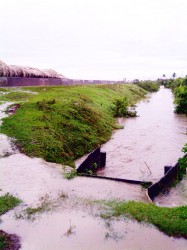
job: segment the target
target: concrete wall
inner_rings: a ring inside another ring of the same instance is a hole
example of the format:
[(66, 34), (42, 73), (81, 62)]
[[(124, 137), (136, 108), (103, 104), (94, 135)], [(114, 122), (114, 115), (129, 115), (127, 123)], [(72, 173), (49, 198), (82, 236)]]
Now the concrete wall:
[(2, 77), (4, 78), (0, 78), (0, 86), (3, 87), (8, 87), (25, 86), (50, 86), (59, 85), (63, 85), (62, 80), (63, 79), (51, 78), (36, 78), (18, 77)]
[(0, 77), (0, 87), (7, 87), (26, 86), (51, 86), (70, 85), (74, 85), (81, 84), (79, 85), (94, 84), (111, 84), (116, 83), (115, 81), (101, 80), (78, 80), (74, 79), (56, 78), (39, 78), (21, 77)]
[(0, 87), (5, 86), (9, 85), (8, 84), (7, 77), (0, 77)]

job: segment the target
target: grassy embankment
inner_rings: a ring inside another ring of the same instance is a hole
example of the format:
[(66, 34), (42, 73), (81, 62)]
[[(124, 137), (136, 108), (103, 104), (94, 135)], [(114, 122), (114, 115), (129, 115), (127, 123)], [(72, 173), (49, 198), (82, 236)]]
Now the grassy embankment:
[[(3, 196), (0, 196), (0, 215), (4, 214), (5, 213), (16, 206), (17, 205), (21, 202), (20, 200), (12, 196), (12, 195), (7, 194)], [(14, 242), (12, 240), (12, 236), (10, 236), (1, 230), (0, 231), (0, 249), (4, 250), (7, 249), (11, 249), (10, 246), (13, 246)]]
[(21, 106), (14, 115), (4, 119), (3, 124), (1, 128), (1, 132), (7, 134), (8, 136), (16, 138), (17, 143), (21, 150), (23, 152), (30, 156), (42, 157), (47, 161), (73, 165), (75, 159), (91, 151), (96, 147), (107, 141), (110, 138), (112, 130), (116, 127), (114, 116), (115, 104), (115, 100), (126, 97), (129, 104), (133, 104), (144, 97), (147, 92), (137, 86), (133, 85), (120, 84), (120, 85), (73, 86), (59, 87), (46, 87), (22, 88), (38, 92), (36, 96), (28, 93), (15, 92), (7, 93), (2, 96), (2, 100), (7, 100), (12, 101), (19, 100), (20, 96), (22, 100), (27, 100), (27, 102), (21, 104)]

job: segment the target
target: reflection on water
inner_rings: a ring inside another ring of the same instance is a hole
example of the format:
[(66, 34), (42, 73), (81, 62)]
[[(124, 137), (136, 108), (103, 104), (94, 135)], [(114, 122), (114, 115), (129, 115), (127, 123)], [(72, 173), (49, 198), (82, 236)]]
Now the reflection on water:
[(178, 158), (184, 154), (180, 151), (186, 142), (187, 136), (186, 137), (187, 119), (185, 115), (178, 115), (174, 113), (173, 97), (172, 92), (168, 89), (161, 87), (158, 93), (153, 93), (149, 99), (141, 102), (137, 105), (138, 117), (126, 119), (119, 119), (120, 124), (124, 125), (124, 129), (116, 130), (113, 134), (112, 139), (102, 146), (102, 151), (107, 151), (107, 161), (106, 168), (98, 174), (100, 175), (125, 178), (129, 179), (148, 180), (154, 181), (159, 179), (164, 173), (164, 166), (175, 164)]

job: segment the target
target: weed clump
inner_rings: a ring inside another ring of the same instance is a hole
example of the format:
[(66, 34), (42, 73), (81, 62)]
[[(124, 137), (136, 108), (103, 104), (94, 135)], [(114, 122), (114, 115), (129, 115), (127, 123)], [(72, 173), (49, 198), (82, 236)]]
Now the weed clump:
[(160, 86), (160, 84), (158, 82), (154, 81), (146, 80), (148, 81), (139, 81), (135, 82), (135, 84), (144, 89), (147, 91), (152, 92), (157, 92), (159, 90)]
[[(0, 249), (5, 250), (11, 249), (16, 250), (20, 248), (21, 247), (20, 242), (20, 240), (18, 236), (13, 234), (9, 234), (1, 230), (0, 231)], [(1, 215), (12, 209), (21, 202), (19, 199), (9, 194), (7, 194), (3, 196), (0, 196), (0, 215)]]
[(13, 234), (9, 234), (1, 230), (0, 231), (0, 249), (3, 250), (17, 250), (21, 248), (20, 239), (17, 235)]
[(185, 174), (186, 174), (187, 164), (187, 145), (186, 143), (182, 150), (182, 153), (183, 151), (186, 155), (184, 157), (180, 158), (178, 162), (179, 162), (179, 169), (177, 175), (177, 183), (181, 180), (182, 180)]
[(7, 194), (3, 196), (0, 196), (0, 215), (4, 214), (5, 213), (16, 206), (17, 205), (21, 202), (19, 199), (9, 194)]
[(114, 106), (112, 108), (114, 117), (135, 117), (136, 115), (136, 111), (129, 110), (129, 102), (127, 98), (128, 97), (122, 97), (124, 98), (119, 98), (114, 100), (113, 104)]
[(68, 179), (72, 179), (77, 176), (77, 172), (76, 169), (71, 170), (70, 172), (66, 173), (64, 173), (64, 178), (70, 180)]

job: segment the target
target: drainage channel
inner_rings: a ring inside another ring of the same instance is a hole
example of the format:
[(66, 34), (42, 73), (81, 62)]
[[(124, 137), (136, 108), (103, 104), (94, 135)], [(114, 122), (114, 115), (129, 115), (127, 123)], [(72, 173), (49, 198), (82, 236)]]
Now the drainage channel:
[(119, 182), (123, 182), (131, 184), (136, 184), (144, 186), (149, 186), (153, 183), (152, 182), (146, 181), (133, 180), (122, 178), (111, 177), (105, 176), (101, 176), (97, 175), (97, 171), (105, 167), (106, 163), (106, 152), (101, 152), (101, 151), (100, 147), (99, 147), (89, 154), (87, 158), (83, 161), (77, 169), (77, 173), (81, 176), (94, 178), (101, 179), (110, 180)]
[[(156, 196), (157, 197), (161, 192), (165, 192), (165, 190), (168, 190), (177, 179), (180, 171), (181, 171), (180, 166), (178, 161), (174, 166), (165, 166), (164, 169), (164, 175), (160, 180), (153, 184), (149, 181), (129, 180), (131, 179), (118, 178), (114, 177), (102, 176), (97, 175), (97, 171), (103, 168), (105, 168), (106, 162), (106, 152), (101, 152), (101, 148), (97, 148), (92, 152), (88, 155), (88, 156), (80, 165), (77, 169), (77, 173), (81, 176), (100, 179), (110, 180), (119, 182), (123, 182), (131, 184), (136, 184), (141, 185), (145, 187), (147, 187), (147, 189), (146, 193), (150, 202), (153, 202)], [(187, 153), (186, 155), (183, 157), (187, 157)]]

